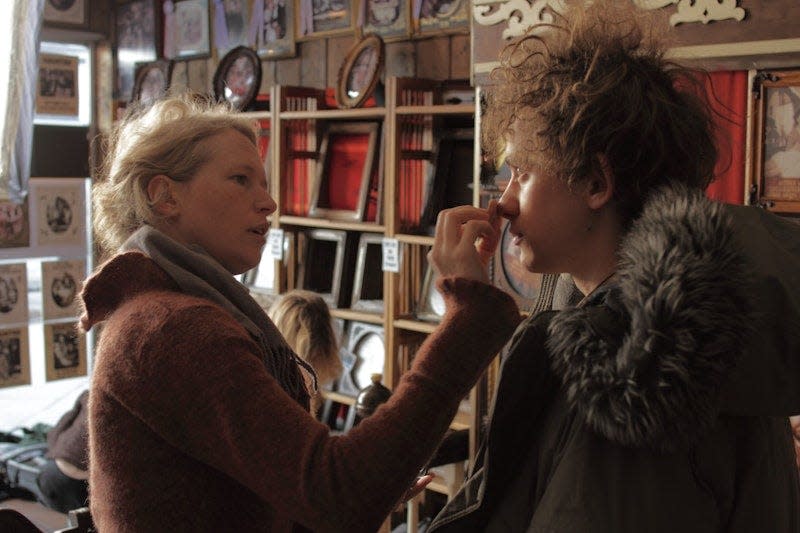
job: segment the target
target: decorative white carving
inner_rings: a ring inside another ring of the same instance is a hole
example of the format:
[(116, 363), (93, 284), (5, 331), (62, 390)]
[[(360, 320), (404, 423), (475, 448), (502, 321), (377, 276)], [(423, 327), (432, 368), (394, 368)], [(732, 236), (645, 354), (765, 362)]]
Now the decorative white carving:
[(745, 9), (737, 6), (738, 0), (633, 0), (636, 5), (644, 9), (659, 9), (671, 4), (677, 4), (677, 12), (670, 17), (670, 25), (675, 26), (682, 23), (701, 22), (705, 25), (709, 22), (730, 19), (740, 21), (744, 19), (746, 15)]
[[(473, 0), (473, 16), (476, 23), (488, 26), (508, 22), (508, 27), (503, 30), (502, 37), (508, 39), (522, 35), (533, 25), (553, 22), (553, 15), (545, 9), (560, 11), (564, 6), (563, 0)], [(746, 10), (737, 6), (738, 0), (631, 0), (640, 8), (649, 10), (658, 9), (677, 4), (677, 12), (670, 17), (670, 25), (675, 26), (682, 23), (701, 22), (705, 25), (709, 22), (730, 19), (741, 21), (746, 17)]]

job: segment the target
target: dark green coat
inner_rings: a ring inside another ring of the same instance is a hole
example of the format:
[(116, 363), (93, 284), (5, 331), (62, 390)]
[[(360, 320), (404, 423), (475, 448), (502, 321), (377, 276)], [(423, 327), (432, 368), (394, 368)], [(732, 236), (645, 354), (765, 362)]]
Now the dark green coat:
[(466, 484), (435, 520), (427, 532), (689, 532), (800, 532), (800, 489), (787, 417), (800, 411), (800, 226), (755, 208), (722, 206), (683, 191), (667, 191), (650, 201), (622, 245), (617, 276), (577, 307), (535, 314), (523, 323), (507, 347), (487, 434)]

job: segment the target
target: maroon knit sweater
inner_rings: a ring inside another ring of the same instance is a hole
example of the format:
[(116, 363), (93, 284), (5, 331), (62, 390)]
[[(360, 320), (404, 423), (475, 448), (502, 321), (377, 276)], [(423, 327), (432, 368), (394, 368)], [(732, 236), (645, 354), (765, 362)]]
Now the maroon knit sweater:
[(388, 403), (346, 435), (337, 437), (289, 397), (263, 366), (257, 345), (229, 313), (209, 301), (181, 294), (170, 278), (144, 254), (130, 252), (115, 257), (86, 282), (83, 295), (86, 312), (81, 321), (86, 329), (105, 320), (97, 353), (90, 399), (90, 509), (100, 532), (142, 531), (257, 531), (290, 532), (296, 522), (316, 532), (371, 532), (377, 529), (435, 449), (463, 397), (517, 325), (520, 315), (510, 296), (490, 286), (461, 279), (446, 279), (439, 283), (450, 310), (440, 326), (421, 346), (411, 370), (405, 373)]

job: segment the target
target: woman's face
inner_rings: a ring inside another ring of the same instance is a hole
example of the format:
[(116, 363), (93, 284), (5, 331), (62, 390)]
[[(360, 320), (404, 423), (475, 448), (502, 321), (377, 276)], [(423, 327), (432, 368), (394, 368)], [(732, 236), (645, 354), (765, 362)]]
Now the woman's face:
[(517, 133), (508, 144), (506, 152), (506, 162), (511, 170), (511, 179), (499, 202), (502, 215), (509, 220), (509, 230), (513, 237), (513, 244), (519, 247), (521, 262), (529, 271), (543, 273), (575, 272), (574, 267), (581, 264), (581, 251), (583, 240), (587, 238), (586, 228), (590, 222), (589, 217), (590, 212), (582, 196), (570, 190), (565, 182), (540, 170), (535, 164), (528, 163), (524, 153), (524, 135)]
[(184, 244), (195, 244), (200, 246), (233, 274), (242, 273), (256, 266), (259, 262), (269, 226), (267, 219), (276, 209), (276, 204), (269, 194), (265, 172), (256, 147), (239, 131), (227, 130), (203, 141), (210, 157), (189, 182), (174, 182), (177, 216), (168, 222), (170, 235)]

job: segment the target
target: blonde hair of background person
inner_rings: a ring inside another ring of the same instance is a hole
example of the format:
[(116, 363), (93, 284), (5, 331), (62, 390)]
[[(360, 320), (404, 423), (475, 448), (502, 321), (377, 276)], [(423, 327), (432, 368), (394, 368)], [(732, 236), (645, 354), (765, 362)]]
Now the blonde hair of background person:
[[(291, 348), (312, 366), (317, 376), (317, 386), (322, 387), (330, 384), (341, 375), (343, 367), (338, 351), (338, 343), (332, 327), (332, 318), (327, 304), (319, 294), (305, 290), (295, 289), (284, 294), (271, 305), (268, 314)], [(321, 398), (318, 391), (313, 391), (313, 384), (308, 384), (312, 392), (311, 412), (316, 414), (321, 404)]]
[(95, 359), (89, 405), (90, 510), (100, 531), (263, 531), (374, 532), (399, 501), (416, 493), (432, 478), (416, 479), (421, 466), (430, 458), (467, 393), (519, 322), (519, 311), (509, 296), (489, 284), (483, 268), (494, 250), (478, 250), (474, 244), (479, 235), (496, 244), (500, 223), (490, 224), (488, 211), (470, 207), (470, 223), (459, 209), (444, 214), (432, 249), (440, 251), (435, 264), (448, 311), (436, 331), (431, 333), (397, 383), (390, 400), (352, 431), (338, 437), (309, 413), (309, 394), (301, 371), (310, 366), (293, 352), (267, 315), (235, 276), (259, 264), (270, 220), (277, 207), (268, 190), (265, 171), (257, 149), (254, 122), (221, 106), (185, 98), (167, 98), (130, 114), (117, 125), (106, 151), (109, 160), (93, 186), (98, 239), (112, 256), (84, 283), (82, 329), (103, 325)]

